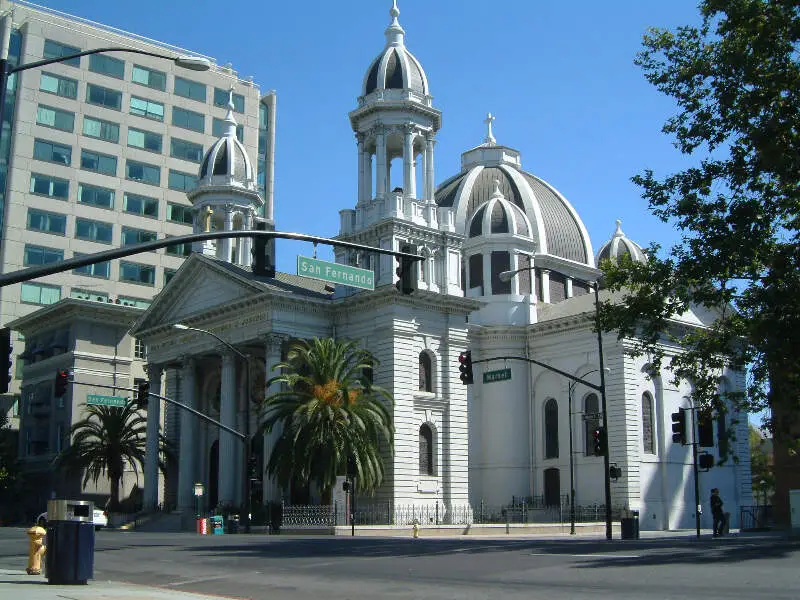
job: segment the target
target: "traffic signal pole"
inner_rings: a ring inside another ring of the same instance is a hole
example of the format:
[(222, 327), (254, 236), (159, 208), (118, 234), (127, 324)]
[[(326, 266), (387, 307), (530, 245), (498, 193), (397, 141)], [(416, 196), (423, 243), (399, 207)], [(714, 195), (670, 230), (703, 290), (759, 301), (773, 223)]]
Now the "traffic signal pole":
[(696, 432), (696, 411), (693, 406), (690, 410), (692, 415), (692, 440), (693, 462), (693, 471), (695, 498), (696, 509), (695, 513), (696, 529), (696, 536), (699, 538), (701, 534), (700, 529), (701, 503), (700, 504), (699, 485), (698, 456), (698, 442)]

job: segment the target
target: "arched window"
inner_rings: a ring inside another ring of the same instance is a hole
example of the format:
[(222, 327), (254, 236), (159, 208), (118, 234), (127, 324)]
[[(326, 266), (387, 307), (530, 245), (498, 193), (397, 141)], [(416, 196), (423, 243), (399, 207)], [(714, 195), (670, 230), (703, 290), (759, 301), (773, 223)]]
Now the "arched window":
[(545, 402), (544, 409), (545, 439), (545, 458), (558, 458), (559, 454), (558, 423), (558, 407), (556, 399), (550, 398)]
[(433, 392), (432, 373), (432, 363), (430, 355), (428, 352), (424, 351), (419, 354), (419, 391), (429, 392)]
[(594, 432), (600, 427), (599, 408), (599, 402), (597, 394), (591, 393), (584, 397), (584, 410), (585, 442), (584, 447), (586, 456), (594, 456)]
[(656, 454), (655, 447), (655, 439), (653, 427), (654, 421), (653, 397), (646, 392), (642, 394), (641, 404), (642, 418), (642, 429), (643, 451), (646, 454)]
[(433, 434), (432, 430), (428, 424), (423, 424), (419, 430), (419, 471), (420, 475), (434, 476), (433, 446)]

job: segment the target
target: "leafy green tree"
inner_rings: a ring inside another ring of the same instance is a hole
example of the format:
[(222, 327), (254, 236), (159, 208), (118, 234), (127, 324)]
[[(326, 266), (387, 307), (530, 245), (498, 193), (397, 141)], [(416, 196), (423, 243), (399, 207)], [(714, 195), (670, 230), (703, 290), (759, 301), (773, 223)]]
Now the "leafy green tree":
[[(96, 484), (102, 476), (110, 481), (110, 510), (116, 510), (120, 504), (120, 483), (126, 467), (131, 467), (136, 474), (144, 464), (146, 443), (146, 417), (139, 413), (131, 403), (123, 407), (110, 407), (95, 405), (86, 406), (87, 416), (73, 425), (71, 429), (71, 444), (55, 458), (55, 468), (63, 468), (70, 473), (82, 473), (84, 487), (90, 479)], [(162, 472), (166, 471), (165, 454), (169, 452), (164, 437), (160, 438), (161, 452), (159, 459), (159, 467)]]
[(765, 449), (766, 441), (763, 436), (755, 426), (749, 425), (749, 434), (751, 465), (752, 487), (756, 503), (762, 502), (769, 503), (769, 499), (774, 491), (775, 479), (768, 455)]
[(366, 492), (374, 491), (382, 482), (384, 476), (383, 451), (393, 452), (393, 428), (390, 410), (393, 402), (391, 395), (384, 389), (371, 383), (365, 375), (377, 366), (377, 360), (367, 351), (359, 348), (357, 343), (315, 338), (310, 341), (296, 341), (290, 347), (286, 360), (273, 368), (283, 371), (266, 384), (282, 384), (285, 388), (267, 397), (264, 404), (264, 428), (267, 433), (278, 427), (280, 433), (273, 447), (266, 469), (284, 489), (294, 485), (306, 486), (312, 483), (320, 489), (324, 502), (329, 504), (336, 477), (346, 473), (348, 460), (354, 461), (357, 489)]
[[(800, 242), (797, 235), (800, 224), (800, 64), (800, 14), (795, 0), (702, 0), (699, 5), (703, 24), (674, 30), (652, 29), (645, 35), (643, 51), (635, 59), (649, 81), (677, 103), (677, 113), (667, 121), (662, 130), (674, 138), (676, 148), (688, 157), (686, 169), (659, 177), (650, 169), (632, 179), (640, 186), (653, 214), (679, 228), (682, 240), (662, 254), (657, 246), (651, 247), (649, 264), (635, 265), (628, 261), (603, 266), (610, 288), (627, 290), (624, 303), (614, 308), (608, 301), (603, 308), (603, 328), (617, 330), (622, 337), (639, 337), (638, 351), (648, 352), (657, 368), (664, 357), (659, 343), (665, 335), (680, 342), (686, 352), (670, 359), (674, 374), (694, 382), (694, 400), (704, 407), (724, 411), (724, 399), (718, 394), (718, 378), (725, 364), (748, 372), (748, 394), (727, 398), (750, 410), (771, 409), (770, 427), (774, 432), (778, 504), (786, 508), (789, 486), (800, 487), (800, 465), (794, 448), (800, 429)], [(676, 329), (672, 317), (694, 306), (704, 306), (717, 311), (717, 321), (711, 328), (687, 332)]]

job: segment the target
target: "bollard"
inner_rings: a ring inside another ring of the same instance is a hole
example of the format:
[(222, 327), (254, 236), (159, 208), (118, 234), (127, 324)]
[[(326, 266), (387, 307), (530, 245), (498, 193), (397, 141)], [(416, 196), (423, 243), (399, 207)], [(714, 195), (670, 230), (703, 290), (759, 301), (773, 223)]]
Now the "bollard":
[(37, 526), (33, 526), (25, 532), (29, 537), (29, 543), (28, 564), (25, 572), (30, 575), (41, 575), (41, 561), (46, 552), (46, 547), (44, 544), (44, 538), (47, 532), (41, 527)]

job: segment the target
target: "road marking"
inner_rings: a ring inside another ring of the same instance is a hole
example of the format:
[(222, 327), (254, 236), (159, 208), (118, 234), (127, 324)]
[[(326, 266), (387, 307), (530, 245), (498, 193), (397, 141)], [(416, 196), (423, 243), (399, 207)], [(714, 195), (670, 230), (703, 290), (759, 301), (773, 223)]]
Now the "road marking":
[(572, 554), (550, 553), (531, 553), (531, 556), (565, 557), (584, 558), (609, 558), (632, 559), (640, 558), (640, 555), (603, 554)]
[(181, 581), (167, 584), (165, 587), (175, 587), (211, 581), (225, 579), (229, 577), (226, 575), (217, 576), (207, 577)]

